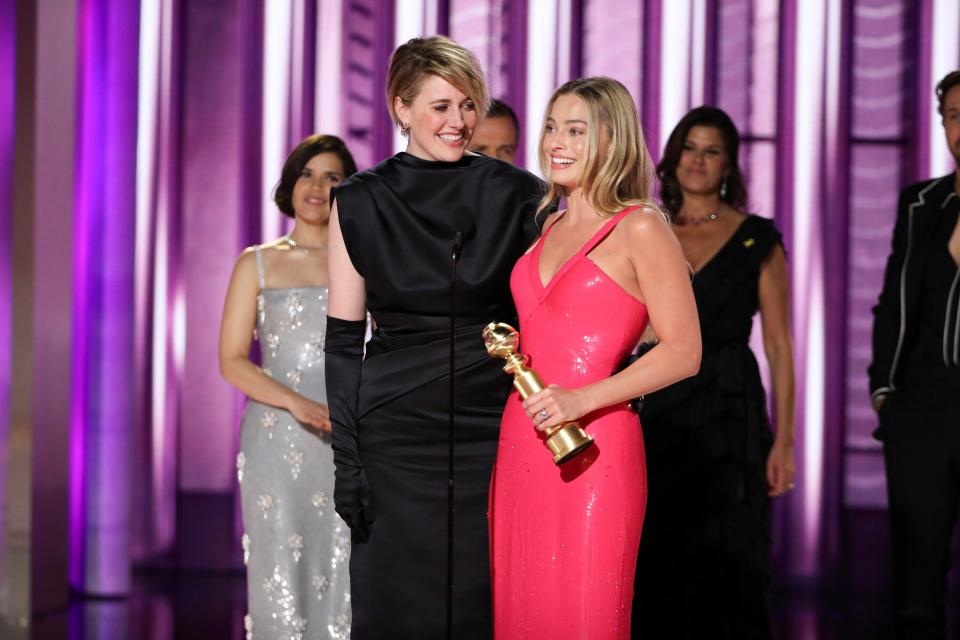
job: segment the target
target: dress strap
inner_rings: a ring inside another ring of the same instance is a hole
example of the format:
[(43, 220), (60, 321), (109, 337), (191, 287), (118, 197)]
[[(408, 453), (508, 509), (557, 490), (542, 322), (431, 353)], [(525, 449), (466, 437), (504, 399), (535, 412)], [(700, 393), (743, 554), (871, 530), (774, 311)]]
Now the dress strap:
[(626, 208), (620, 212), (616, 214), (586, 243), (581, 251), (581, 255), (586, 255), (591, 251), (610, 234), (620, 221), (627, 215), (640, 208), (641, 205), (635, 205)]
[(558, 214), (558, 218), (546, 228), (537, 240), (532, 251), (529, 252), (535, 258), (534, 262), (539, 264), (539, 255), (545, 242), (546, 238), (560, 219), (566, 214), (566, 210)]
[(257, 245), (255, 248), (255, 252), (257, 264), (258, 273), (259, 285), (261, 292), (265, 287), (265, 274), (262, 254), (261, 253), (261, 246)]

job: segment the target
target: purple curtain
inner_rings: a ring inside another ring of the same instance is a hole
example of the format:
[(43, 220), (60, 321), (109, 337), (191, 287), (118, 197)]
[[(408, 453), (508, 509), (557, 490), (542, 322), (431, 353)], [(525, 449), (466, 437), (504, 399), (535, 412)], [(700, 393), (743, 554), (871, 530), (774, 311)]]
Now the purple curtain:
[(180, 214), (181, 170), (179, 165), (182, 119), (180, 77), (183, 72), (181, 56), (182, 6), (177, 0), (163, 0), (142, 8), (141, 22), (145, 30), (140, 49), (140, 97), (138, 105), (138, 150), (137, 165), (135, 307), (135, 430), (133, 442), (133, 558), (141, 560), (171, 549), (176, 536), (176, 487), (179, 395), (182, 358), (182, 279), (180, 275)]

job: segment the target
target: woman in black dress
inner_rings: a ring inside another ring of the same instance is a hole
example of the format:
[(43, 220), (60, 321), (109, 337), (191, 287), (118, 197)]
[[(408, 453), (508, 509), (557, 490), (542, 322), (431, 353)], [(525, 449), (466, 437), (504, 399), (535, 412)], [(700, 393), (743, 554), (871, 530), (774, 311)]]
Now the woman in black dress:
[[(718, 108), (702, 107), (690, 111), (673, 130), (658, 169), (664, 203), (694, 274), (693, 283), (702, 328), (703, 352), (700, 374), (644, 398), (641, 416), (647, 450), (649, 492), (645, 526), (639, 552), (633, 615), (635, 635), (646, 640), (700, 638), (745, 640), (771, 637), (768, 611), (769, 499), (793, 488), (794, 384), (786, 264), (780, 233), (769, 220), (744, 213), (747, 195), (738, 166), (739, 136), (730, 118)], [(758, 365), (748, 345), (754, 313), (760, 310), (765, 352), (770, 365), (777, 420), (776, 436), (771, 431)]]
[[(461, 248), (456, 280), (455, 518), (453, 638), (491, 637), (490, 572), (486, 515), (489, 480), (498, 439), (499, 421), (512, 382), (484, 349), (481, 332), (486, 323), (516, 319), (508, 284), (511, 267), (536, 235), (534, 211), (544, 189), (537, 177), (503, 162), (465, 152), (478, 118), (486, 109), (487, 93), (479, 63), (469, 52), (445, 37), (413, 39), (393, 52), (387, 79), (388, 109), (408, 141), (407, 150), (341, 183), (336, 189), (330, 232), (330, 294), (327, 344), (327, 379), (336, 469), (336, 508), (353, 530), (351, 573), (354, 640), (373, 638), (439, 638), (445, 636), (447, 568), (448, 370), (452, 252), (460, 237)], [(376, 327), (361, 363), (365, 311), (369, 310)]]

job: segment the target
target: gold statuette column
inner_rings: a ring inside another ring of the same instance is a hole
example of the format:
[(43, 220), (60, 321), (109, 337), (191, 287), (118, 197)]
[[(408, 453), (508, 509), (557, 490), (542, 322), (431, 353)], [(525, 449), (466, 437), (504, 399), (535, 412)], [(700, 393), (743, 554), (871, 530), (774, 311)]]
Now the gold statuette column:
[[(506, 360), (506, 365), (502, 368), (505, 372), (514, 376), (513, 384), (523, 400), (547, 387), (536, 372), (526, 366), (529, 360), (527, 355), (516, 353), (520, 335), (513, 327), (504, 323), (492, 323), (483, 328), (483, 336), (486, 348), (491, 357), (497, 357)], [(593, 443), (593, 438), (585, 432), (576, 421), (568, 421), (546, 429), (546, 445), (553, 455), (554, 464), (560, 465), (572, 459)]]

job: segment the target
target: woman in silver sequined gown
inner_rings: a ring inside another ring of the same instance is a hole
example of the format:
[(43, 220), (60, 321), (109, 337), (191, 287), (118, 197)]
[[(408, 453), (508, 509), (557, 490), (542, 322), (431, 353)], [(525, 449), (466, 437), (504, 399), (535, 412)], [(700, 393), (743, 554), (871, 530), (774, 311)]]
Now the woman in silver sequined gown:
[[(224, 377), (250, 397), (243, 421), (236, 469), (241, 491), (244, 532), (242, 541), (248, 579), (248, 614), (244, 620), (247, 640), (295, 640), (349, 637), (351, 620), (349, 581), (350, 531), (333, 509), (334, 476), (324, 376), (324, 342), (327, 308), (326, 245), (330, 188), (357, 169), (343, 142), (332, 136), (312, 136), (303, 141), (288, 157), (274, 198), (281, 211), (297, 220), (292, 233), (278, 240), (248, 249), (237, 261), (226, 300), (221, 331), (220, 360)], [(258, 338), (263, 367), (258, 367), (248, 358), (251, 332)]]

